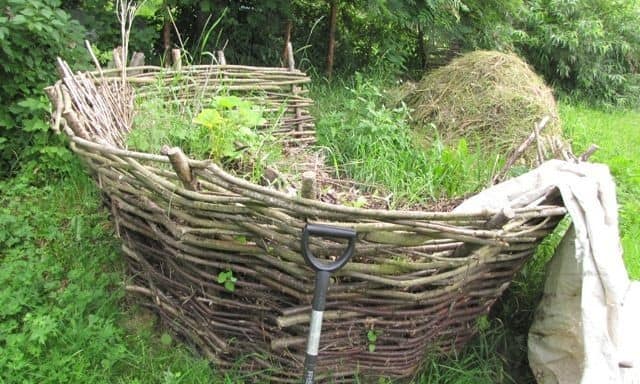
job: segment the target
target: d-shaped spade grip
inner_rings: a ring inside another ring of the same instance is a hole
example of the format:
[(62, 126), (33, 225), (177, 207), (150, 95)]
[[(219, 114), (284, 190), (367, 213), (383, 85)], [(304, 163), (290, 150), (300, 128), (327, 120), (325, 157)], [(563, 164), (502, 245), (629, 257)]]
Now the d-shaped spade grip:
[[(318, 358), (318, 354), (323, 315), (325, 308), (326, 296), (329, 284), (330, 274), (335, 271), (343, 267), (349, 260), (354, 253), (356, 234), (353, 230), (322, 225), (317, 225), (309, 224), (304, 227), (301, 241), (301, 245), (303, 256), (307, 264), (316, 271), (311, 317), (305, 357), (302, 384), (313, 384), (314, 380), (316, 363)], [(342, 255), (332, 262), (324, 262), (314, 256), (309, 247), (309, 238), (312, 236), (343, 238), (348, 239), (348, 244)]]
[[(323, 225), (307, 224), (303, 230), (301, 242), (302, 252), (304, 258), (308, 265), (317, 271), (333, 272), (338, 270), (346, 264), (354, 253), (355, 246), (356, 232), (351, 229), (341, 228)], [(342, 255), (338, 257), (335, 261), (329, 262), (322, 261), (314, 256), (309, 246), (309, 238), (312, 236), (327, 237), (349, 239), (348, 244)]]

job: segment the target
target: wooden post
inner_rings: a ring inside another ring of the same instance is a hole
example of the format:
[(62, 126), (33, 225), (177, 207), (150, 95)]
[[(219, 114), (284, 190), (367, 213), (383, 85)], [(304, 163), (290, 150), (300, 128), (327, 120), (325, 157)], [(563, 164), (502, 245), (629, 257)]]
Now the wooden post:
[(90, 43), (88, 40), (84, 40), (86, 49), (87, 49), (95, 65), (101, 76), (103, 75), (103, 71), (101, 66), (97, 58), (94, 53)]
[(291, 71), (295, 70), (295, 61), (291, 42), (288, 42), (286, 47), (288, 64), (288, 69)]
[(173, 49), (171, 50), (172, 62), (172, 66), (175, 71), (180, 71), (181, 69), (181, 50), (179, 49)]
[(218, 50), (217, 53), (218, 64), (221, 65), (225, 65), (227, 64), (225, 56), (223, 50)]
[(535, 137), (536, 145), (536, 151), (538, 166), (542, 164), (544, 162), (545, 156), (544, 152), (544, 148), (541, 136), (540, 135), (540, 130), (543, 128), (538, 124), (534, 124), (534, 128), (533, 132)]
[(311, 171), (307, 171), (302, 174), (302, 178), (301, 195), (303, 198), (312, 199), (316, 199), (316, 176), (315, 172)]
[(601, 148), (599, 146), (595, 144), (591, 144), (589, 148), (582, 154), (578, 157), (579, 162), (580, 161), (587, 161), (593, 153), (594, 153)]
[(492, 180), (492, 184), (496, 184), (502, 180), (518, 158), (522, 155), (531, 144), (545, 127), (550, 120), (550, 116), (544, 116), (539, 123), (535, 126), (534, 130), (516, 150), (510, 155), (501, 171), (496, 174)]
[(288, 48), (291, 41), (291, 36), (292, 28), (293, 24), (291, 19), (288, 19), (285, 28), (285, 43), (283, 53), (283, 62), (287, 62), (290, 55), (289, 54)]
[[(129, 68), (141, 67), (145, 65), (145, 57), (144, 53), (140, 52), (134, 52), (129, 63)], [(131, 75), (141, 74), (142, 73), (142, 69), (132, 69), (134, 70), (129, 70), (128, 74)]]
[[(288, 63), (288, 71), (295, 71), (295, 61), (293, 53), (292, 43), (288, 42), (286, 47)], [(297, 122), (296, 127), (297, 131), (303, 131), (303, 125), (301, 119), (302, 115), (302, 111), (299, 107), (295, 107), (294, 111), (295, 113), (295, 117)], [(301, 87), (294, 84), (291, 90), (292, 95), (297, 96), (301, 93)], [(293, 101), (297, 104), (297, 100)]]
[(515, 217), (515, 211), (510, 207), (504, 207), (499, 213), (494, 216), (486, 223), (486, 227), (490, 229), (496, 229), (500, 228), (510, 220)]
[(122, 50), (123, 50), (121, 46), (117, 46), (119, 47), (114, 48), (112, 52), (113, 54), (113, 60), (114, 68), (121, 70), (124, 68), (125, 63), (123, 63), (122, 58)]

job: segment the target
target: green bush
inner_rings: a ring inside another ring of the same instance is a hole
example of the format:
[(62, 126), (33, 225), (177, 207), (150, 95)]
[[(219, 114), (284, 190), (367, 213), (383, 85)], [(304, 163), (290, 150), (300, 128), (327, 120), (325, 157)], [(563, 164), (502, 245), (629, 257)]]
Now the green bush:
[(556, 88), (572, 96), (600, 103), (619, 105), (632, 105), (640, 100), (640, 84), (637, 69), (640, 64), (640, 30), (636, 27), (640, 16), (640, 5), (637, 0), (532, 0), (525, 3), (520, 16), (520, 31), (514, 34), (515, 44), (528, 61)]
[(15, 172), (20, 162), (34, 160), (41, 164), (52, 164), (51, 159), (69, 154), (61, 148), (55, 143), (60, 140), (52, 138), (45, 118), (49, 110), (49, 104), (42, 89), (56, 80), (55, 57), (62, 55), (71, 62), (76, 61), (80, 56), (80, 50), (84, 29), (66, 13), (59, 9), (60, 2), (56, 0), (3, 0), (0, 4), (0, 48), (3, 58), (0, 62), (0, 99), (3, 105), (0, 109), (0, 178), (8, 176)]

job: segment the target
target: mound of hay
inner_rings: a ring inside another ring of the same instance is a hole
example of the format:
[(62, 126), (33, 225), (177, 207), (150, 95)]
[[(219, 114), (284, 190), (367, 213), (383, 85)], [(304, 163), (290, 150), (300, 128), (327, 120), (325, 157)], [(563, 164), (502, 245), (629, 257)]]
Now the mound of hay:
[[(554, 143), (558, 142), (561, 132), (556, 103), (551, 90), (544, 82), (525, 62), (515, 55), (491, 51), (476, 51), (464, 55), (454, 60), (449, 64), (427, 74), (404, 99), (413, 110), (413, 116), (418, 126), (424, 128), (419, 130), (420, 140), (428, 144), (436, 134), (428, 128), (431, 123), (435, 124), (439, 137), (447, 144), (454, 144), (462, 138), (466, 139), (470, 146), (495, 151), (506, 155), (520, 144), (532, 133), (534, 126), (543, 116), (548, 115), (550, 119), (541, 136), (546, 157), (555, 152)], [(529, 153), (536, 153), (535, 144), (529, 148)], [(528, 154), (527, 158), (534, 158)]]

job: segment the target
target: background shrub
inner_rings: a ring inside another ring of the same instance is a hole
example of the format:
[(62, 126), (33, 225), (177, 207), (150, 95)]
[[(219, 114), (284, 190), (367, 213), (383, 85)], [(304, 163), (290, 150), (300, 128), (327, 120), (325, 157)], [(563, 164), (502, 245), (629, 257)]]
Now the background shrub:
[(640, 31), (637, 27), (640, 16), (640, 4), (635, 0), (532, 0), (526, 2), (520, 13), (520, 30), (514, 34), (514, 43), (531, 64), (556, 88), (570, 95), (593, 102), (611, 104), (634, 105), (640, 100), (640, 84), (637, 70), (640, 64)]
[(68, 156), (68, 152), (56, 144), (61, 140), (52, 137), (46, 117), (50, 107), (43, 91), (44, 87), (51, 84), (57, 77), (55, 62), (56, 56), (63, 54), (67, 60), (78, 63), (81, 56), (80, 48), (85, 29), (59, 8), (60, 2), (56, 0), (1, 0), (0, 5), (0, 48), (3, 58), (0, 62), (0, 99), (2, 103), (0, 110), (0, 178), (13, 174), (19, 162), (32, 162), (44, 165), (51, 164), (51, 157)]

